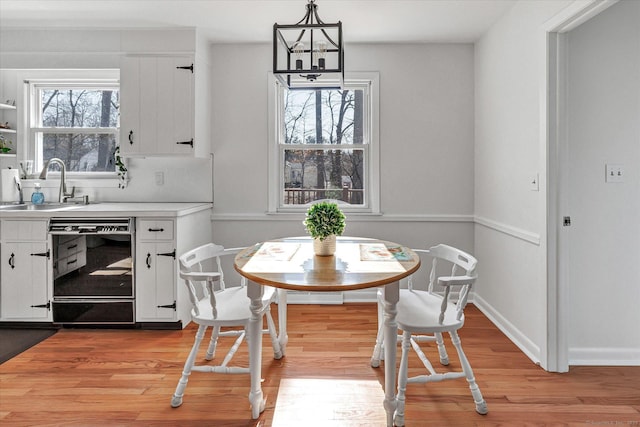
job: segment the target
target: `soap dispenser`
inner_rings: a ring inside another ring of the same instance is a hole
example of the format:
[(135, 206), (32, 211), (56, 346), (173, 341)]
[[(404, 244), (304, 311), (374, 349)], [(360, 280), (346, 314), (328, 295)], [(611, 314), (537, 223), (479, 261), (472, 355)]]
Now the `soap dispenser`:
[(36, 205), (40, 205), (44, 203), (44, 195), (41, 191), (41, 187), (40, 183), (35, 183), (34, 186), (34, 192), (32, 193), (31, 200), (32, 204)]

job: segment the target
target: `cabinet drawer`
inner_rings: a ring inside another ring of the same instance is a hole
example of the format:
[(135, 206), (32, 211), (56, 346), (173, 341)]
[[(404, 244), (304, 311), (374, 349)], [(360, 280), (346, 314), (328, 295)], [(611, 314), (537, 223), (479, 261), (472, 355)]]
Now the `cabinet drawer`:
[(46, 241), (48, 233), (48, 222), (45, 220), (12, 220), (6, 219), (1, 221), (1, 229), (0, 233), (3, 241)]
[(174, 236), (173, 230), (174, 226), (174, 220), (141, 220), (139, 224), (140, 225), (137, 230), (138, 236), (140, 240), (148, 241), (169, 240), (173, 240)]

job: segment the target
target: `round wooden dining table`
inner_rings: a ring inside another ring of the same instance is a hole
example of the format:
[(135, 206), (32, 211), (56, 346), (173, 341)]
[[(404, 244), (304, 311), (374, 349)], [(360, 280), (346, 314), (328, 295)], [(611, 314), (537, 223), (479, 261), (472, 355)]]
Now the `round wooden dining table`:
[[(251, 378), (250, 400), (253, 419), (258, 418), (265, 406), (261, 385), (262, 337), (262, 315), (260, 311), (264, 286), (270, 286), (278, 289), (279, 339), (284, 355), (288, 339), (286, 326), (287, 310), (287, 291), (324, 292), (347, 291), (379, 287), (383, 294), (384, 342), (395, 343), (397, 335), (396, 308), (399, 296), (399, 281), (418, 270), (420, 263), (418, 255), (409, 248), (393, 242), (368, 238), (350, 237), (338, 237), (334, 256), (316, 256), (313, 251), (313, 240), (309, 237), (292, 237), (261, 242), (245, 249), (236, 255), (234, 266), (237, 272), (248, 279), (247, 294), (251, 301), (252, 316), (248, 327), (249, 359)], [(385, 365), (385, 398), (383, 403), (386, 413), (388, 426), (393, 426), (393, 418), (396, 407), (395, 383), (396, 379), (396, 345), (385, 345), (384, 349)]]

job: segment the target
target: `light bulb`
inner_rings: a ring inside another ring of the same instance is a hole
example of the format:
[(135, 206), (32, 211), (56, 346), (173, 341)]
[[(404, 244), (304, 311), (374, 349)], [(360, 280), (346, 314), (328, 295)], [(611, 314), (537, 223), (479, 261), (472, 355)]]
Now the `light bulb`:
[(327, 49), (327, 43), (324, 41), (318, 41), (315, 45), (315, 50), (317, 57), (318, 67), (321, 71), (325, 69), (325, 60)]
[(303, 66), (303, 60), (302, 60), (304, 49), (304, 43), (298, 41), (292, 46), (292, 50), (295, 56), (296, 60), (296, 70), (302, 70)]

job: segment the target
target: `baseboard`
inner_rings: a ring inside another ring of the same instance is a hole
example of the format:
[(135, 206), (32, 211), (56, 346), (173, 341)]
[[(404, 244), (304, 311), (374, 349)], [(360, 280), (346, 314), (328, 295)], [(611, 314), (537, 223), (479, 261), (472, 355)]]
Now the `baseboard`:
[(61, 326), (55, 325), (51, 322), (39, 322), (17, 321), (2, 321), (0, 324), (0, 329), (60, 329)]
[(288, 291), (287, 294), (287, 304), (343, 304), (343, 297), (342, 292), (310, 292)]
[(288, 291), (287, 296), (287, 304), (332, 304), (355, 303), (361, 303), (366, 302), (377, 303), (377, 288), (370, 288), (372, 289), (367, 289), (339, 292), (310, 292)]
[(184, 328), (181, 321), (176, 322), (137, 322), (135, 325), (136, 329), (151, 330), (180, 330)]
[(345, 303), (377, 303), (377, 294), (378, 288), (369, 288), (360, 290), (344, 292), (343, 299)]
[(626, 348), (570, 348), (568, 352), (569, 366), (640, 366), (640, 349)]
[(528, 357), (536, 364), (540, 365), (541, 363), (540, 347), (536, 345), (525, 335), (517, 328), (505, 318), (494, 308), (478, 295), (474, 293), (472, 303), (488, 318)]

